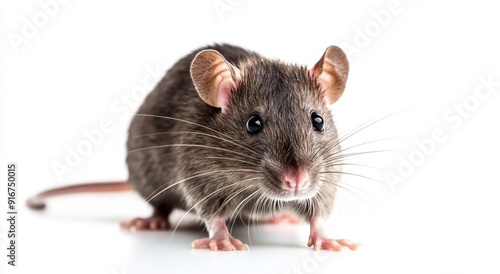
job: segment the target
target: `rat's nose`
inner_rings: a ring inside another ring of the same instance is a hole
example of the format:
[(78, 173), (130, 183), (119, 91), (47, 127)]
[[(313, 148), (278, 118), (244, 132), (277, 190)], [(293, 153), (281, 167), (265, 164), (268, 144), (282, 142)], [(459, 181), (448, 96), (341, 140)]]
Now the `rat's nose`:
[(310, 180), (308, 172), (304, 170), (297, 170), (299, 171), (291, 170), (293, 171), (288, 171), (283, 174), (283, 178), (282, 180), (283, 184), (283, 188), (290, 191), (295, 191), (302, 190), (306, 189), (309, 185), (310, 184), (309, 180)]

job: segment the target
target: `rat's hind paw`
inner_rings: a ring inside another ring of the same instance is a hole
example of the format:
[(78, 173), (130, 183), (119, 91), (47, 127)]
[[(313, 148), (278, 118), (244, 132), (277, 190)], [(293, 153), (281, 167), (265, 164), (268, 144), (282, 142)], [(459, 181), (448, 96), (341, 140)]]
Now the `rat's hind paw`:
[(285, 222), (287, 222), (291, 224), (299, 224), (300, 222), (300, 220), (294, 216), (288, 213), (282, 213), (282, 214), (272, 217), (266, 220), (267, 223), (273, 224), (277, 224)]
[(192, 248), (199, 249), (203, 247), (207, 247), (213, 251), (221, 250), (225, 251), (244, 250), (248, 250), (249, 248), (247, 244), (245, 244), (229, 235), (228, 237), (216, 239), (212, 238), (205, 238), (192, 241)]
[(315, 238), (311, 237), (309, 240), (308, 245), (309, 247), (313, 246), (314, 250), (320, 250), (322, 249), (336, 251), (342, 251), (345, 246), (351, 250), (355, 250), (361, 245), (358, 243), (356, 243), (350, 240), (344, 239), (337, 239), (339, 240), (324, 238), (326, 239), (319, 238)]
[(123, 222), (121, 223), (121, 227), (124, 229), (135, 230), (166, 230), (170, 228), (170, 224), (168, 220), (168, 218), (161, 216), (155, 215), (148, 218), (135, 218), (129, 221)]

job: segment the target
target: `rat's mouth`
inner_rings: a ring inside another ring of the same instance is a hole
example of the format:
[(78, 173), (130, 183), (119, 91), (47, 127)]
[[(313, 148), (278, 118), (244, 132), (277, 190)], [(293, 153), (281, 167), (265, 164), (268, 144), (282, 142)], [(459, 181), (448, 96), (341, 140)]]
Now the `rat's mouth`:
[(290, 191), (286, 190), (282, 190), (275, 193), (275, 195), (272, 195), (272, 198), (281, 201), (289, 201), (306, 200), (311, 198), (315, 196), (317, 192), (315, 188), (311, 187), (307, 188), (309, 189)]

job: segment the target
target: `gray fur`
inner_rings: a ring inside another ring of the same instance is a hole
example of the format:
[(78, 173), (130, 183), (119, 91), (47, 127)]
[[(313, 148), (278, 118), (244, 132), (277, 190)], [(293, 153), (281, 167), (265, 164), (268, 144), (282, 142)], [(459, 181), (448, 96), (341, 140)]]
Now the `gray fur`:
[[(327, 156), (338, 155), (340, 147), (337, 143), (337, 133), (330, 111), (325, 104), (317, 81), (310, 76), (308, 70), (304, 67), (267, 59), (238, 47), (227, 45), (215, 45), (197, 50), (177, 62), (148, 96), (137, 113), (182, 119), (211, 128), (215, 131), (193, 124), (165, 118), (146, 116), (135, 116), (129, 129), (127, 162), (129, 171), (129, 180), (140, 194), (145, 198), (181, 180), (206, 172), (212, 173), (185, 181), (168, 189), (150, 201), (157, 211), (166, 216), (175, 208), (187, 210), (200, 203), (192, 209), (203, 221), (208, 219), (220, 209), (219, 213), (227, 218), (231, 217), (239, 204), (252, 193), (257, 192), (242, 209), (243, 216), (263, 217), (283, 209), (294, 212), (307, 221), (313, 216), (328, 216), (332, 209), (336, 188), (339, 178), (338, 173), (318, 173), (324, 171), (340, 172), (339, 163), (324, 160)], [(242, 71), (241, 84), (231, 93), (227, 112), (221, 113), (220, 109), (208, 105), (200, 99), (190, 77), (190, 65), (196, 53), (204, 49), (214, 49)], [(282, 193), (279, 175), (285, 169), (294, 169), (310, 167), (311, 187), (317, 191), (310, 194), (311, 198), (273, 203), (269, 198), (277, 199)], [(262, 132), (249, 136), (244, 126), (253, 113), (259, 113), (264, 123)], [(321, 114), (325, 122), (325, 131), (321, 133), (313, 130), (310, 118), (313, 111)], [(242, 191), (223, 207), (230, 197), (238, 191)], [(194, 146), (167, 147), (172, 144), (194, 145)], [(211, 146), (217, 149), (204, 148), (199, 146)], [(205, 198), (215, 191), (219, 191), (215, 195)], [(249, 171), (235, 171), (241, 169)]]

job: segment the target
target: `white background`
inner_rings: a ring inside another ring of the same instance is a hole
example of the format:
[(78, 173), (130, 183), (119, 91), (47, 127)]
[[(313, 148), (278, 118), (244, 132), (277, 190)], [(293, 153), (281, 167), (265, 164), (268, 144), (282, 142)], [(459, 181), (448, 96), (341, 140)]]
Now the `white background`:
[[(8, 162), (18, 162), (18, 267), (6, 265), (5, 185), (1, 187), (1, 267), (9, 273), (178, 273), (182, 272), (255, 273), (500, 273), (499, 177), (500, 59), (500, 4), (496, 1), (228, 1), (71, 1), (41, 1), (2, 1), (0, 8), (0, 45), (1, 177), (4, 182)], [(314, 252), (306, 247), (308, 228), (306, 224), (237, 228), (234, 234), (250, 244), (250, 251), (226, 253), (190, 249), (190, 241), (203, 235), (200, 229), (184, 225), (172, 236), (171, 232), (132, 233), (120, 231), (118, 221), (149, 214), (151, 210), (136, 194), (83, 195), (51, 200), (45, 212), (32, 212), (23, 206), (27, 197), (47, 188), (82, 182), (126, 179), (125, 145), (128, 124), (145, 94), (140, 94), (126, 106), (122, 100), (141, 88), (151, 69), (163, 72), (181, 57), (196, 48), (215, 42), (228, 42), (256, 51), (265, 56), (310, 66), (314, 64), (329, 44), (339, 45), (348, 53), (351, 67), (346, 92), (333, 109), (338, 129), (343, 134), (372, 119), (395, 114), (357, 133), (345, 142), (345, 147), (383, 138), (393, 139), (356, 147), (352, 151), (391, 150), (387, 153), (373, 153), (351, 159), (377, 168), (356, 168), (351, 172), (374, 179), (344, 175), (343, 182), (352, 192), (340, 191), (336, 209), (327, 229), (332, 237), (349, 238), (364, 244), (357, 252)], [(98, 128), (102, 119), (111, 121), (113, 127), (72, 170), (58, 176), (53, 167), (55, 163), (65, 164), (68, 151), (87, 139), (83, 132)], [(489, 79), (498, 84), (489, 91), (479, 79)], [(48, 2), (59, 3), (47, 13), (42, 6)], [(442, 132), (438, 142), (429, 140), (435, 131)], [(456, 110), (462, 105), (466, 112), (460, 116)], [(36, 24), (30, 33), (24, 33), (31, 23)], [(426, 149), (419, 148), (417, 143), (426, 144)], [(127, 112), (116, 112), (116, 106)]]

